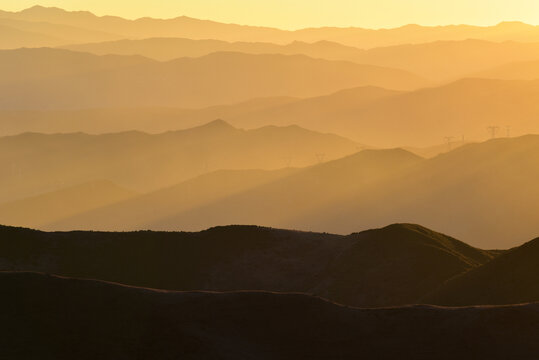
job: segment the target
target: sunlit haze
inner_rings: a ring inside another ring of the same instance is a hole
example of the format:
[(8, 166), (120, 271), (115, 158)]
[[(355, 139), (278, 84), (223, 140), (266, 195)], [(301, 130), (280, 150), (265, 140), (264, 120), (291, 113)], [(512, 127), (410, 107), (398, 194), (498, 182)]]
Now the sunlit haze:
[(81, 360), (228, 359), (539, 360), (539, 0), (41, 0), (0, 0), (0, 308), (1, 313), (0, 358), (5, 359)]
[[(539, 24), (539, 2), (535, 0), (419, 0), (252, 0), (157, 0), (153, 1), (141, 0), (42, 0), (38, 5), (59, 7), (69, 10), (84, 10), (91, 11), (99, 15), (114, 15), (130, 18), (146, 17), (169, 18), (183, 15), (193, 17), (233, 23), (294, 29), (307, 27), (336, 26), (342, 27), (353, 26), (373, 28), (394, 27), (411, 23), (426, 25), (462, 24), (491, 25), (503, 21), (520, 21), (532, 24)], [(0, 7), (4, 10), (18, 11), (36, 4), (35, 0), (3, 0)]]

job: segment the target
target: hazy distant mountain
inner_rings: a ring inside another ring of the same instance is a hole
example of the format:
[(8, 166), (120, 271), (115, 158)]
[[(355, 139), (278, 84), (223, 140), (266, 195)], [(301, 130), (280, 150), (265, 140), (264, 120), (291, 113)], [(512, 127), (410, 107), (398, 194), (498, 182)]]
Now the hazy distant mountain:
[(6, 18), (2, 18), (0, 13), (0, 26), (4, 29), (0, 36), (0, 49), (13, 49), (23, 47), (38, 47), (57, 46), (83, 42), (95, 42), (121, 39), (119, 36), (98, 31), (84, 29), (79, 27), (43, 22), (25, 21)]
[(222, 121), (215, 121), (196, 128), (153, 135), (137, 132), (129, 132), (99, 135), (89, 135), (81, 133), (44, 135), (32, 133), (0, 138), (0, 166), (3, 170), (0, 179), (0, 203), (56, 190), (86, 182), (103, 179), (109, 180), (123, 187), (137, 191), (146, 191), (174, 185), (195, 176), (219, 169), (276, 169), (292, 166), (307, 166), (322, 161), (317, 154), (326, 154), (324, 160), (334, 159), (356, 152), (359, 145), (347, 139), (333, 135), (316, 133), (295, 126), (285, 127), (267, 127), (247, 131), (235, 128)]
[(295, 41), (285, 45), (263, 42), (229, 42), (220, 40), (204, 39), (197, 40), (182, 38), (150, 38), (137, 40), (121, 40), (95, 43), (75, 44), (62, 47), (74, 51), (86, 52), (98, 55), (114, 54), (121, 55), (140, 55), (162, 61), (168, 61), (182, 57), (200, 57), (216, 52), (239, 52), (249, 54), (272, 54), (295, 55), (302, 54), (311, 57), (332, 60), (346, 60), (361, 63), (361, 58), (365, 51), (358, 48), (346, 46), (341, 44), (327, 41), (321, 41), (314, 43)]
[[(539, 319), (538, 305), (534, 304), (499, 307), (480, 307), (455, 309), (421, 306), (387, 309), (361, 309), (345, 307), (303, 294), (283, 294), (252, 292), (226, 293), (189, 293), (156, 291), (91, 280), (70, 279), (35, 273), (0, 273), (0, 286), (4, 294), (0, 300), (0, 306), (9, 310), (3, 318), (3, 325), (10, 329), (0, 340), (4, 354), (8, 357), (33, 358), (37, 351), (43, 354), (40, 358), (60, 360), (76, 358), (83, 359), (173, 358), (192, 359), (281, 359), (336, 358), (363, 358), (416, 360), (439, 359), (530, 359), (539, 352), (537, 323)], [(81, 346), (81, 338), (86, 346)]]
[(45, 35), (21, 30), (13, 28), (3, 25), (0, 20), (0, 49), (12, 49), (22, 47), (37, 47), (41, 46), (45, 44), (49, 46), (54, 46), (60, 43), (58, 39)]
[[(287, 169), (270, 171), (262, 170), (221, 170), (202, 175), (188, 180), (177, 185), (139, 196), (125, 201), (121, 201), (79, 214), (73, 213), (46, 223), (42, 223), (38, 228), (52, 230), (65, 229), (126, 230), (154, 228), (155, 223), (163, 221), (185, 211), (215, 202), (256, 187), (275, 182), (301, 170), (288, 168)], [(0, 217), (0, 224), (15, 225), (18, 223), (9, 222)], [(10, 208), (8, 203), (5, 208)], [(283, 159), (283, 163), (288, 160)]]
[(99, 43), (79, 44), (64, 47), (71, 50), (87, 52), (99, 55), (113, 54), (122, 55), (141, 55), (163, 61), (181, 57), (197, 57), (220, 51), (229, 51), (253, 54), (284, 54), (288, 55), (301, 54), (316, 58), (353, 61), (357, 63), (403, 69), (430, 79), (439, 80), (451, 80), (512, 62), (539, 59), (539, 43), (522, 43), (510, 41), (501, 43), (478, 40), (444, 41), (383, 47), (364, 50), (327, 41), (308, 43), (295, 41), (286, 45), (280, 45), (268, 43), (238, 42), (233, 43), (214, 40), (197, 40), (173, 38), (152, 38), (140, 40), (123, 40)]
[(519, 62), (515, 62), (507, 64), (485, 71), (477, 73), (476, 76), (486, 78), (500, 79), (513, 80), (539, 80), (539, 60), (537, 61)]
[(449, 279), (489, 261), (495, 256), (489, 252), (473, 248), (452, 238), (415, 225), (393, 225), (388, 227), (345, 236), (298, 232), (248, 226), (230, 226), (212, 229), (198, 233), (158, 233), (148, 232), (126, 233), (45, 233), (18, 228), (0, 227), (0, 270), (28, 270), (118, 282), (131, 285), (177, 290), (240, 290), (244, 289), (286, 292), (303, 292), (319, 295), (347, 305), (366, 306), (388, 306), (414, 303)]
[(256, 112), (296, 101), (299, 98), (287, 97), (271, 97), (269, 98), (256, 98), (244, 102), (227, 105), (221, 105), (198, 109), (165, 108), (147, 107), (143, 108), (134, 106), (130, 108), (109, 108), (66, 110), (0, 110), (0, 134), (7, 135), (15, 135), (26, 132), (34, 132), (50, 134), (59, 133), (81, 132), (95, 134), (130, 131), (135, 130), (150, 133), (159, 133), (198, 126), (217, 119), (232, 118), (252, 112)]
[[(84, 108), (148, 106), (187, 107), (202, 107), (243, 101), (258, 97), (289, 96), (316, 96), (355, 86), (371, 85), (394, 89), (415, 89), (427, 83), (419, 77), (405, 71), (346, 62), (321, 60), (299, 55), (294, 56), (274, 55), (250, 55), (238, 53), (216, 53), (200, 58), (183, 58), (163, 63), (140, 57), (102, 57), (65, 50), (39, 49), (4, 51), (0, 54), (1, 73), (9, 73), (9, 78), (0, 80), (0, 109), (76, 109)], [(47, 59), (47, 67), (43, 68), (34, 65), (42, 59)], [(83, 63), (87, 68), (77, 69)]]
[[(447, 142), (445, 138), (449, 136), (452, 143), (465, 142), (487, 139), (490, 135), (489, 126), (498, 126), (496, 137), (523, 135), (529, 133), (539, 133), (539, 105), (536, 100), (539, 96), (539, 81), (514, 81), (483, 79), (465, 79), (447, 85), (405, 93), (372, 87), (362, 87), (339, 91), (330, 95), (303, 99), (279, 98), (265, 98), (232, 105), (190, 110), (164, 108), (136, 109), (99, 109), (75, 111), (0, 111), (3, 120), (0, 124), (0, 131), (5, 134), (16, 134), (24, 131), (55, 132), (83, 131), (97, 133), (134, 129), (153, 132), (159, 132), (199, 125), (217, 118), (222, 118), (238, 127), (255, 128), (272, 124), (282, 126), (295, 124), (315, 131), (335, 133), (352, 138), (361, 143), (382, 147), (403, 146), (407, 148), (423, 148)], [(443, 146), (443, 152), (449, 147)]]
[[(97, 56), (76, 52), (46, 48), (38, 49), (0, 50), (0, 89), (9, 95), (9, 88), (15, 89), (21, 89), (28, 84), (38, 84), (42, 81), (60, 81), (71, 76), (94, 75), (102, 71), (107, 72), (124, 68), (136, 67), (137, 65), (153, 63), (153, 61), (140, 56), (117, 56), (113, 55)], [(30, 90), (26, 101), (30, 104), (37, 99), (32, 99)], [(46, 92), (54, 92), (55, 88), (51, 86)], [(7, 100), (3, 99), (0, 104)], [(24, 103), (24, 99), (19, 100)]]
[(136, 195), (134, 192), (119, 187), (108, 181), (94, 181), (54, 192), (7, 203), (0, 204), (0, 223), (16, 226), (23, 226), (33, 228), (38, 228), (78, 213), (83, 213), (93, 209), (102, 207), (117, 202), (123, 201)]
[(288, 103), (278, 105), (264, 109), (238, 114), (229, 118), (233, 120), (236, 125), (248, 128), (256, 124), (265, 123), (270, 123), (278, 125), (283, 124), (304, 124), (312, 128), (320, 128), (337, 127), (339, 119), (349, 114), (351, 118), (361, 109), (380, 100), (392, 97), (402, 93), (402, 92), (375, 87), (359, 87), (357, 88), (347, 89), (328, 95), (303, 99)]
[[(344, 158), (297, 171), (286, 177), (282, 173), (278, 174), (281, 179), (271, 173), (265, 174), (265, 178), (272, 179), (257, 187), (249, 186), (241, 190), (242, 173), (219, 172), (166, 189), (161, 190), (118, 204), (68, 218), (43, 228), (51, 230), (137, 230), (141, 229), (166, 230), (200, 230), (211, 226), (233, 224), (276, 224), (285, 223), (296, 216), (328, 204), (333, 204), (336, 200), (361, 191), (378, 182), (390, 178), (404, 169), (412, 167), (422, 160), (419, 157), (402, 150), (367, 150)], [(218, 184), (239, 183), (240, 187), (235, 186), (231, 192), (228, 188), (221, 190)], [(197, 194), (215, 194), (213, 198), (202, 197), (199, 202)], [(251, 172), (244, 172), (247, 179)], [(220, 191), (216, 193), (216, 186)], [(254, 204), (265, 204), (260, 206)]]
[(445, 142), (444, 137), (452, 137), (452, 141), (475, 139), (484, 139), (490, 136), (487, 126), (498, 126), (496, 136), (507, 136), (508, 126), (510, 135), (523, 135), (531, 133), (539, 133), (539, 104), (536, 100), (539, 96), (539, 81), (515, 81), (480, 79), (465, 79), (447, 85), (384, 97), (372, 102), (358, 103), (352, 99), (347, 105), (342, 103), (347, 100), (330, 102), (326, 101), (317, 109), (318, 100), (311, 106), (297, 110), (294, 104), (288, 104), (226, 119), (239, 126), (247, 127), (273, 123), (284, 125), (293, 123), (312, 130), (344, 134), (358, 141), (384, 147), (399, 146), (424, 147)]
[(430, 303), (448, 305), (479, 304), (507, 304), (531, 302), (539, 299), (539, 284), (537, 280), (539, 276), (539, 238), (505, 253), (495, 260), (463, 275), (451, 280), (424, 300)]
[(357, 28), (311, 28), (294, 31), (286, 31), (272, 28), (226, 24), (211, 21), (195, 19), (183, 16), (168, 20), (145, 18), (134, 20), (128, 20), (112, 16), (98, 17), (88, 12), (68, 12), (61, 9), (36, 6), (16, 13), (10, 12), (0, 12), (0, 18), (6, 18), (30, 21), (38, 21), (69, 25), (119, 35), (125, 38), (175, 37), (195, 39), (213, 39), (231, 41), (289, 43), (295, 40), (310, 42), (326, 40), (362, 48), (369, 48), (402, 44), (413, 44), (444, 40), (455, 40), (478, 39), (494, 41), (539, 41), (539, 27), (517, 22), (506, 22), (490, 27), (471, 26), (467, 25), (426, 27), (417, 25), (409, 25), (397, 28), (376, 30)]
[[(138, 203), (136, 198), (129, 202), (79, 215), (54, 225), (53, 229), (124, 229), (120, 223), (110, 220), (120, 218), (133, 229), (143, 228), (165, 230), (199, 230), (210, 226), (240, 223), (340, 233), (349, 233), (360, 228), (378, 227), (388, 223), (399, 222), (418, 223), (450, 233), (476, 246), (506, 248), (519, 244), (539, 233), (536, 217), (539, 201), (539, 191), (535, 185), (539, 182), (539, 135), (493, 140), (483, 143), (466, 145), (432, 159), (424, 160), (404, 150), (366, 150), (352, 156), (304, 169), (279, 180), (208, 203), (186, 209), (169, 205), (161, 209), (158, 204), (167, 195), (156, 193), (152, 208), (159, 208), (161, 220), (146, 222), (146, 215), (150, 212), (145, 208), (150, 195)], [(203, 185), (209, 190), (219, 179), (217, 175), (214, 181)], [(177, 204), (181, 204), (185, 194), (176, 198)]]
[[(437, 41), (412, 45), (408, 44), (388, 47), (383, 47), (371, 49), (365, 52), (361, 59), (356, 61), (366, 64), (375, 64), (379, 66), (384, 66), (403, 69), (427, 78), (437, 80), (455, 80), (491, 68), (515, 61), (539, 60), (539, 43), (521, 43), (513, 41), (495, 42), (480, 40), (467, 39), (459, 41)], [(539, 27), (537, 32), (539, 36)]]
[[(539, 181), (539, 135), (530, 135), (518, 138), (493, 140), (483, 143), (466, 145), (448, 153), (425, 161), (386, 182), (379, 182), (375, 185), (337, 201), (333, 205), (312, 209), (301, 216), (291, 215), (289, 222), (281, 223), (281, 226), (329, 231), (353, 231), (358, 225), (375, 227), (386, 222), (416, 222), (451, 234), (475, 246), (491, 248), (509, 248), (536, 236), (539, 231), (536, 216), (539, 206), (539, 190), (536, 185)], [(276, 198), (273, 194), (266, 192), (270, 198)]]

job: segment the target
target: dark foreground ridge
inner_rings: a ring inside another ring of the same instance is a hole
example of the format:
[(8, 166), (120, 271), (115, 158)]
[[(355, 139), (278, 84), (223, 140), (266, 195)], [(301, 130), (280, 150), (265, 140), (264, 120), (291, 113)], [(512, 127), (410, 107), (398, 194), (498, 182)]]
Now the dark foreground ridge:
[(522, 303), (539, 300), (539, 237), (521, 246), (506, 252), (497, 258), (483, 265), (452, 279), (426, 298), (425, 301), (436, 304), (454, 306), (485, 304), (501, 305), (506, 304)]
[(11, 359), (161, 359), (387, 359), (536, 359), (539, 354), (539, 304), (498, 307), (445, 308), (424, 306), (378, 309), (360, 309), (341, 306), (315, 297), (298, 294), (281, 294), (262, 292), (211, 293), (207, 292), (169, 292), (129, 287), (105, 282), (62, 278), (35, 273), (0, 272), (2, 327), (6, 330), (0, 340), (3, 357)]
[(217, 291), (256, 290), (307, 293), (323, 297), (342, 304), (365, 307), (394, 306), (418, 303), (448, 280), (490, 261), (497, 253), (477, 249), (450, 237), (416, 225), (396, 224), (381, 229), (371, 230), (347, 236), (282, 230), (252, 226), (233, 226), (219, 227), (196, 233), (135, 232), (129, 233), (78, 232), (62, 233), (49, 233), (18, 228), (0, 227), (0, 270), (13, 271), (35, 271), (72, 277), (96, 279), (136, 286), (172, 290), (208, 290)]

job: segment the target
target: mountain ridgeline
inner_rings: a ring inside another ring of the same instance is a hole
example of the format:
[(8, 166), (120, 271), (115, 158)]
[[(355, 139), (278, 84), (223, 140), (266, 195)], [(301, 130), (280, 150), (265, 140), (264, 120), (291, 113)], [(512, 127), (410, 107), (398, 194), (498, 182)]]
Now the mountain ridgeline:
[(173, 290), (203, 290), (220, 291), (259, 290), (279, 292), (298, 292), (318, 295), (343, 304), (366, 307), (391, 306), (417, 303), (449, 279), (476, 268), (494, 258), (498, 253), (477, 249), (450, 237), (415, 225), (397, 224), (384, 228), (345, 236), (280, 230), (250, 226), (231, 226), (214, 228), (197, 233), (165, 233), (153, 232), (109, 233), (91, 232), (47, 233), (26, 229), (5, 227), (1, 228), (0, 257), (1, 270), (46, 272), (71, 277), (97, 279), (144, 287)]
[[(275, 159), (272, 165), (279, 170), (261, 171), (238, 169), (202, 172), (184, 181), (185, 171), (178, 173), (178, 183), (155, 184), (155, 188), (145, 192), (135, 184), (148, 185), (146, 174), (174, 174), (182, 168), (190, 169), (180, 161), (182, 154), (177, 155), (175, 167), (171, 168), (169, 158), (134, 164), (131, 172), (125, 172), (132, 156), (147, 149), (140, 143), (131, 150), (125, 145), (111, 160), (102, 147), (86, 146), (79, 140), (68, 154), (72, 159), (64, 162), (57, 160), (67, 156), (63, 150), (44, 152), (35, 147), (31, 156), (23, 153), (24, 143), (19, 137), (3, 139), (17, 143), (20, 150), (17, 164), (27, 176), (25, 181), (16, 180), (17, 171), (3, 178), (4, 182), (11, 181), (11, 196), (18, 185), (22, 195), (42, 184), (50, 169), (39, 169), (37, 165), (52, 162), (50, 156), (56, 156), (56, 166), (64, 166), (67, 175), (70, 169), (79, 168), (82, 172), (76, 180), (82, 182), (86, 171), (94, 169), (91, 175), (110, 180), (123, 188), (138, 190), (138, 195), (83, 212), (50, 217), (50, 221), (46, 224), (24, 216), (24, 205), (32, 203), (30, 197), (40, 204), (39, 194), (31, 195), (23, 202), (14, 199), (11, 203), (0, 206), (0, 223), (51, 230), (94, 230), (117, 231), (134, 230), (197, 231), (218, 225), (247, 224), (344, 234), (367, 228), (382, 227), (389, 223), (417, 223), (449, 233), (475, 246), (485, 248), (510, 248), (536, 236), (539, 232), (536, 215), (539, 202), (539, 194), (535, 185), (539, 182), (539, 136), (532, 135), (516, 138), (500, 138), (481, 143), (468, 144), (430, 159), (425, 159), (402, 149), (369, 149), (356, 151), (355, 144), (338, 138), (328, 137), (344, 145), (343, 151), (351, 151), (352, 155), (320, 163), (319, 143), (306, 148), (304, 159), (316, 164), (302, 168), (282, 169), (288, 164), (289, 154), (275, 144), (282, 144), (282, 135), (291, 129), (272, 128), (259, 131), (275, 131), (277, 142), (271, 147), (279, 156), (257, 155), (254, 150), (263, 145), (263, 141), (250, 143), (251, 153), (242, 151), (237, 138), (232, 136), (234, 154), (246, 164), (256, 165), (259, 158)], [(95, 167), (88, 154), (90, 148), (106, 163), (117, 160), (111, 168)], [(43, 149), (49, 149), (63, 137), (44, 136)], [(159, 149), (172, 149), (166, 144), (178, 146), (178, 141), (152, 143)], [(87, 137), (98, 144), (116, 136)], [(298, 142), (292, 137), (288, 146), (299, 153)], [(151, 169), (148, 173), (139, 172), (141, 164)], [(252, 133), (229, 129), (249, 138)], [(23, 215), (17, 218), (5, 215), (16, 212)], [(312, 140), (321, 139), (326, 135), (316, 135)], [(222, 157), (224, 165), (232, 159)], [(62, 188), (60, 184), (56, 184), (55, 192)], [(336, 145), (328, 141), (328, 149)], [(136, 135), (153, 140), (147, 135)]]
[[(539, 308), (537, 304), (453, 309), (421, 306), (387, 309), (360, 309), (342, 306), (306, 295), (259, 292), (211, 293), (203, 292), (169, 292), (129, 287), (92, 280), (78, 280), (32, 273), (0, 273), (0, 286), (5, 292), (0, 301), (0, 307), (10, 310), (3, 318), (3, 326), (9, 329), (0, 339), (3, 355), (11, 358), (72, 359), (130, 359), (134, 358), (187, 359), (250, 359), (351, 358), (361, 357), (381, 359), (427, 360), (434, 358), (443, 360), (485, 358), (497, 360), (512, 358), (532, 360), (539, 350), (538, 337)], [(489, 341), (474, 341), (477, 337)]]

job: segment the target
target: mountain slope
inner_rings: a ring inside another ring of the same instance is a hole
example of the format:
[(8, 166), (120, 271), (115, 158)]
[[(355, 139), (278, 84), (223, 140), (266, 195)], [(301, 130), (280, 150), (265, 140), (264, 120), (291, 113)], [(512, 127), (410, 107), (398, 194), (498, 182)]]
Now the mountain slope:
[(449, 281), (440, 288), (425, 298), (427, 302), (435, 304), (454, 305), (487, 303), (492, 304), (502, 304), (523, 303), (539, 299), (539, 286), (537, 280), (539, 276), (539, 239), (534, 240), (503, 254), (497, 259)]
[(0, 132), (6, 136), (20, 134), (26, 132), (35, 132), (47, 134), (81, 132), (92, 134), (99, 134), (115, 132), (122, 132), (135, 130), (150, 133), (157, 133), (194, 127), (218, 119), (231, 118), (248, 113), (258, 111), (293, 102), (299, 99), (290, 97), (272, 97), (270, 98), (258, 98), (235, 104), (209, 107), (201, 109), (159, 108), (155, 107), (145, 108), (138, 107), (132, 108), (111, 108), (64, 110), (0, 110), (2, 121), (0, 125)]
[(116, 40), (120, 38), (119, 36), (98, 31), (94, 31), (80, 28), (80, 27), (49, 23), (47, 22), (39, 22), (18, 20), (0, 17), (0, 26), (7, 27), (13, 30), (18, 30), (18, 33), (14, 31), (6, 33), (2, 33), (1, 37), (10, 36), (9, 42), (0, 42), (0, 49), (12, 49), (24, 47), (47, 47), (65, 45), (73, 43), (88, 42), (95, 42), (112, 40)]
[[(139, 107), (175, 107), (192, 108), (240, 102), (259, 97), (287, 96), (304, 97), (321, 95), (352, 87), (369, 85), (400, 90), (415, 89), (425, 85), (427, 81), (406, 71), (340, 61), (331, 61), (311, 58), (301, 55), (254, 55), (227, 52), (215, 53), (199, 58), (183, 58), (163, 63), (135, 56), (140, 63), (135, 66), (128, 66), (103, 68), (99, 63), (84, 71), (65, 73), (64, 63), (75, 64), (91, 62), (98, 59), (107, 64), (109, 58), (57, 49), (27, 49), (23, 50), (3, 51), (0, 62), (12, 81), (3, 78), (0, 84), (0, 109), (70, 109), (116, 107), (131, 107), (134, 103)], [(35, 63), (44, 57), (49, 61), (46, 76), (41, 76), (44, 70), (35, 67)], [(114, 60), (133, 59), (133, 57), (112, 56)], [(45, 56), (54, 51), (56, 58), (50, 59)], [(15, 64), (10, 60), (14, 56), (18, 56)], [(74, 62), (73, 57), (82, 58)]]
[(71, 45), (64, 48), (76, 51), (88, 52), (98, 55), (112, 54), (121, 55), (141, 55), (158, 60), (165, 61), (181, 57), (197, 57), (220, 51), (228, 51), (252, 54), (281, 54), (290, 55), (301, 54), (316, 58), (331, 60), (343, 60), (372, 65), (403, 69), (432, 80), (454, 80), (484, 70), (514, 62), (535, 60), (539, 59), (539, 43), (521, 43), (512, 41), (502, 42), (493, 42), (480, 40), (438, 41), (421, 44), (410, 44), (382, 47), (365, 50), (327, 41), (319, 41), (312, 43), (295, 41), (285, 45), (266, 43), (240, 42), (227, 42), (215, 40), (197, 40), (174, 38), (151, 38), (140, 40), (127, 40)]
[(220, 117), (236, 126), (247, 128), (255, 128), (268, 125), (288, 125), (295, 124), (315, 131), (337, 133), (362, 143), (380, 147), (429, 147), (446, 141), (445, 137), (453, 137), (452, 141), (477, 141), (490, 137), (487, 127), (495, 125), (499, 127), (496, 136), (518, 136), (530, 133), (539, 133), (539, 107), (536, 100), (539, 95), (539, 81), (516, 81), (485, 79), (466, 79), (442, 86), (402, 93), (371, 87), (360, 87), (341, 91), (325, 96), (304, 99), (272, 98), (227, 106), (188, 110), (161, 108), (127, 110), (123, 109), (104, 109), (61, 111), (0, 111), (3, 120), (0, 129), (7, 134), (25, 131), (49, 131), (44, 124), (50, 124), (51, 128), (63, 132), (84, 129), (91, 133), (99, 132), (122, 131), (131, 127), (144, 131), (158, 132), (168, 128), (175, 129), (198, 125)]
[(95, 181), (64, 189), (58, 191), (16, 201), (0, 204), (0, 223), (7, 225), (28, 227), (33, 228), (38, 228), (59, 220), (69, 217), (118, 202), (123, 201), (136, 195), (134, 192), (119, 187), (108, 181)]
[(344, 134), (360, 142), (383, 147), (406, 146), (429, 146), (442, 142), (446, 136), (452, 136), (456, 140), (464, 136), (466, 140), (478, 140), (487, 138), (489, 134), (487, 127), (496, 125), (500, 128), (496, 136), (505, 135), (507, 125), (512, 136), (539, 132), (539, 106), (536, 100), (539, 96), (539, 80), (529, 81), (514, 81), (487, 79), (464, 79), (453, 83), (432, 88), (427, 88), (386, 97), (358, 107), (352, 102), (341, 111), (342, 105), (335, 107), (328, 107), (318, 115), (309, 110), (298, 113), (292, 110), (293, 105), (278, 108), (264, 110), (227, 120), (234, 124), (258, 126), (276, 121), (282, 125), (293, 123), (312, 130)]
[[(10, 329), (0, 340), (5, 356), (18, 358), (69, 359), (75, 357), (81, 359), (179, 358), (186, 359), (288, 359), (309, 358), (332, 359), (337, 355), (342, 358), (413, 359), (505, 359), (510, 358), (533, 359), (539, 350), (537, 342), (539, 311), (536, 304), (505, 307), (485, 307), (454, 309), (427, 307), (414, 307), (368, 310), (340, 306), (320, 299), (298, 294), (242, 293), (179, 293), (155, 291), (95, 281), (68, 279), (29, 273), (0, 273), (0, 286), (5, 294), (0, 301), (2, 308), (10, 310), (3, 319), (4, 326)], [(29, 341), (36, 346), (27, 346)]]
[[(138, 56), (118, 56), (112, 55), (100, 56), (50, 48), (29, 49), (23, 48), (24, 49), (6, 50), (0, 50), (0, 88), (6, 89), (10, 87), (14, 89), (26, 83), (37, 83), (40, 81), (46, 81), (50, 79), (56, 80), (76, 75), (85, 74), (95, 75), (101, 71), (111, 71), (127, 67), (135, 67), (138, 65), (151, 63), (154, 61)], [(31, 98), (27, 100), (31, 103)], [(35, 65), (39, 62), (39, 66)]]
[[(389, 223), (418, 223), (450, 233), (475, 246), (490, 248), (510, 248), (539, 234), (536, 218), (539, 201), (539, 193), (536, 185), (539, 181), (539, 135), (530, 135), (525, 137), (497, 139), (481, 143), (464, 145), (450, 152), (425, 160), (404, 150), (366, 150), (354, 155), (301, 170), (284, 178), (188, 209), (168, 205), (160, 214), (165, 216), (149, 223), (135, 215), (146, 213), (144, 202), (137, 204), (135, 199), (126, 206), (99, 209), (89, 214), (83, 214), (53, 225), (52, 229), (124, 229), (106, 219), (120, 217), (137, 230), (137, 223), (154, 230), (198, 230), (212, 226), (238, 223), (340, 233), (349, 233), (361, 228), (379, 227)], [(158, 208), (158, 195), (152, 204)], [(178, 197), (177, 204), (181, 204), (182, 197)]]
[(40, 46), (45, 44), (49, 46), (53, 46), (60, 43), (58, 39), (45, 35), (22, 30), (7, 26), (6, 26), (0, 22), (0, 49), (13, 49), (21, 47), (33, 47)]
[[(274, 226), (278, 224), (286, 225), (295, 217), (305, 213), (345, 199), (352, 194), (357, 194), (379, 182), (390, 179), (401, 171), (413, 167), (423, 160), (417, 156), (402, 150), (363, 150), (356, 154), (303, 169), (284, 176), (266, 173), (265, 178), (274, 180), (243, 188), (234, 186), (235, 191), (209, 200), (205, 196), (203, 201), (189, 201), (195, 188), (199, 194), (214, 194), (215, 184), (242, 184), (242, 176), (249, 177), (250, 171), (238, 171), (232, 179), (228, 173), (218, 173), (199, 179), (194, 179), (169, 189), (160, 190), (123, 203), (74, 216), (44, 227), (49, 230), (67, 230), (71, 229), (104, 230), (148, 229), (157, 230), (192, 230), (196, 231), (212, 226), (234, 224), (256, 224)], [(111, 221), (111, 219), (120, 219), (123, 221)]]
[(476, 76), (479, 77), (496, 79), (515, 80), (535, 80), (539, 79), (539, 61), (530, 61), (524, 62), (512, 62), (492, 69), (477, 73)]
[(218, 120), (195, 128), (152, 135), (138, 132), (131, 132), (97, 135), (89, 135), (81, 133), (44, 135), (29, 133), (11, 137), (0, 138), (0, 167), (5, 170), (0, 178), (0, 202), (31, 196), (94, 180), (107, 179), (121, 186), (140, 192), (148, 191), (174, 185), (195, 176), (221, 169), (278, 169), (290, 166), (307, 166), (318, 162), (316, 154), (323, 151), (328, 159), (334, 159), (356, 152), (358, 144), (344, 138), (329, 134), (322, 134), (295, 127), (267, 127), (248, 131), (235, 128), (223, 121)]
[(323, 229), (331, 231), (352, 231), (359, 224), (370, 227), (380, 226), (380, 222), (414, 222), (452, 234), (475, 246), (494, 248), (509, 248), (535, 236), (539, 231), (536, 219), (539, 201), (539, 190), (536, 185), (539, 181), (539, 135), (531, 135), (518, 138), (492, 140), (484, 143), (466, 145), (450, 152), (422, 162), (402, 173), (394, 176), (392, 180), (376, 184), (358, 193), (337, 201), (333, 204), (311, 210), (282, 226), (293, 226), (297, 228)]
[(248, 128), (262, 124), (272, 123), (276, 125), (287, 124), (305, 124), (311, 128), (326, 128), (331, 127), (330, 120), (340, 120), (340, 118), (349, 114), (358, 112), (372, 104), (387, 98), (401, 94), (401, 92), (375, 87), (359, 87), (339, 91), (333, 94), (309, 98), (246, 113), (240, 113), (226, 118), (232, 119), (235, 125)]
[(389, 227), (346, 236), (280, 230), (250, 226), (230, 226), (214, 228), (197, 233), (170, 233), (148, 232), (120, 233), (79, 232), (67, 233), (46, 233), (24, 229), (1, 227), (0, 258), (1, 270), (30, 270), (71, 276), (107, 280), (131, 285), (176, 290), (257, 290), (312, 293), (349, 305), (374, 307), (415, 303), (447, 280), (490, 260), (495, 254), (474, 248), (452, 238), (415, 225), (394, 225)]
[[(80, 213), (74, 213), (47, 223), (41, 223), (38, 229), (51, 230), (143, 230), (154, 227), (155, 223), (201, 206), (212, 203), (257, 187), (274, 182), (298, 172), (299, 169), (286, 168), (288, 169), (268, 171), (262, 170), (220, 170), (199, 176), (176, 185), (138, 196), (112, 204), (108, 204)], [(2, 222), (0, 217), (0, 224), (13, 225), (9, 222)], [(285, 158), (283, 164), (290, 160)]]

